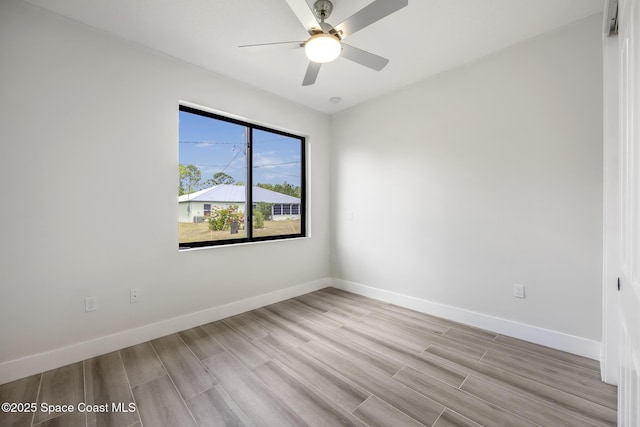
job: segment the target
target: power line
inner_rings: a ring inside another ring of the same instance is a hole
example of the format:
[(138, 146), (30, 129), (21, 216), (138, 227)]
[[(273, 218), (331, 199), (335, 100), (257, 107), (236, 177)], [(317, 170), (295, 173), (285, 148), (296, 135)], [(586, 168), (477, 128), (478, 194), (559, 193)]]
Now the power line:
[[(254, 169), (259, 168), (265, 168), (283, 165), (294, 164), (299, 164), (301, 161), (294, 161), (290, 162), (275, 163), (267, 164), (261, 164), (252, 166)], [(241, 153), (239, 151), (232, 159), (227, 165), (221, 164), (210, 164), (192, 163), (188, 164), (199, 167), (224, 167), (224, 168), (228, 167), (233, 160)]]
[(299, 161), (293, 161), (291, 162), (273, 163), (269, 164), (253, 165), (253, 168), (260, 168), (276, 166), (292, 164), (298, 164), (301, 162)]
[(221, 172), (224, 173), (225, 171), (238, 156), (241, 153), (243, 153), (243, 150), (238, 150), (238, 152), (236, 154), (230, 161), (223, 169)]

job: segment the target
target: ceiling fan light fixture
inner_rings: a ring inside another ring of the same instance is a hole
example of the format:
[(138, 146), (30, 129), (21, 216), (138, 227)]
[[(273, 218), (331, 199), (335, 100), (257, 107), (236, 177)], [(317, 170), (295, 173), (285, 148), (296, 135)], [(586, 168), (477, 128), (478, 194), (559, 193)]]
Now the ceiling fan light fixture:
[(318, 63), (325, 63), (333, 61), (339, 57), (342, 49), (339, 39), (334, 35), (322, 33), (324, 34), (317, 34), (308, 39), (304, 46), (306, 56), (310, 61)]

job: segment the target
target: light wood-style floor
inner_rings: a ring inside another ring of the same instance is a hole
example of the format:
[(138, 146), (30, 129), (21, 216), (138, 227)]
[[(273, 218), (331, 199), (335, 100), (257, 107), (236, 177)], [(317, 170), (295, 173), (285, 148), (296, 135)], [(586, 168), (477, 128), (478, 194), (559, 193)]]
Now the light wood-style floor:
[[(40, 412), (20, 414), (0, 413), (0, 426), (143, 426), (147, 427), (222, 426), (423, 426), (615, 426), (617, 388), (601, 383), (598, 362), (466, 326), (328, 287), (303, 296), (0, 386), (0, 402), (31, 402), (53, 404), (109, 404), (109, 412), (53, 414)], [(112, 403), (136, 404), (133, 412), (113, 412)]]

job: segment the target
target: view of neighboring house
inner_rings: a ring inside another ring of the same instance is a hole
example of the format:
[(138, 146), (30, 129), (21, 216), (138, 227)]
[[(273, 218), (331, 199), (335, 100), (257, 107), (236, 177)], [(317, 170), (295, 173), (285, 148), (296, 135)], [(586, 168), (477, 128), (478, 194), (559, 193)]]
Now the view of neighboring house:
[[(245, 185), (220, 184), (212, 187), (179, 196), (179, 222), (203, 222), (214, 207), (223, 208), (236, 205), (240, 211), (244, 212), (246, 199)], [(265, 202), (271, 204), (271, 220), (277, 221), (282, 220), (300, 220), (300, 199), (295, 197), (254, 186), (252, 190), (253, 203)]]

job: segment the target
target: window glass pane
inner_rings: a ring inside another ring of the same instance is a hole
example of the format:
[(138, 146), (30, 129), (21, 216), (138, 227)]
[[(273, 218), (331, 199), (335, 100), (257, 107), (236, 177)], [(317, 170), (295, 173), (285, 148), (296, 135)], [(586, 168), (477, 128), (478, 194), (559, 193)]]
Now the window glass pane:
[[(253, 150), (252, 173), (254, 185), (253, 190), (253, 202), (258, 205), (254, 211), (253, 233), (254, 237), (300, 234), (302, 229), (301, 224), (302, 220), (300, 206), (302, 202), (302, 161), (303, 149), (301, 139), (263, 130), (253, 129)], [(292, 209), (292, 205), (296, 206), (297, 213)]]
[(179, 145), (178, 220), (179, 248), (185, 248), (237, 243), (249, 241), (290, 238), (305, 236), (305, 183), (304, 174), (305, 138), (185, 106), (179, 106)]
[(245, 188), (247, 156), (246, 152), (247, 128), (241, 125), (185, 111), (179, 111), (179, 174), (178, 197), (179, 223), (179, 245), (186, 246), (192, 242), (218, 241), (244, 238), (246, 234), (245, 202), (246, 198)]

